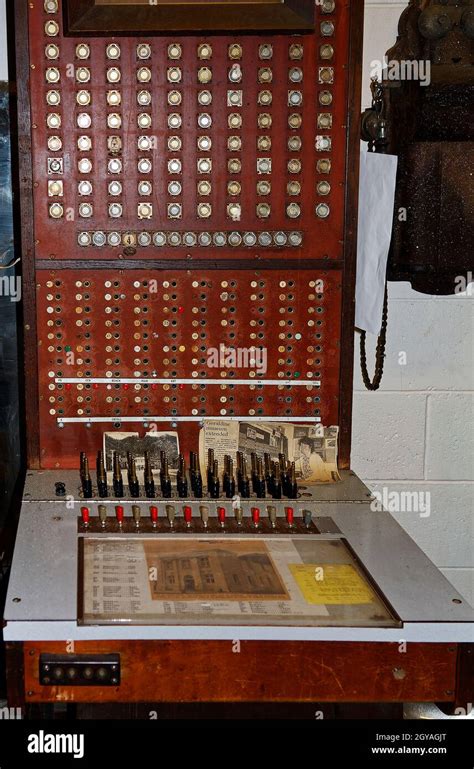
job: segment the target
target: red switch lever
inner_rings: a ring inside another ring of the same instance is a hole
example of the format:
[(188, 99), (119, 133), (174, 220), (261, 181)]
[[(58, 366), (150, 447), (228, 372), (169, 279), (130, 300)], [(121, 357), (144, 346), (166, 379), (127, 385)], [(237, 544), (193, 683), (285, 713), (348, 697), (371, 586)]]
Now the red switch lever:
[(185, 506), (184, 509), (184, 518), (187, 525), (189, 526), (191, 525), (192, 517), (192, 508), (189, 506)]
[(286, 514), (286, 519), (289, 526), (292, 526), (294, 521), (294, 512), (293, 508), (289, 507), (285, 508)]
[(150, 517), (153, 524), (154, 525), (157, 523), (158, 519), (158, 508), (155, 506), (150, 506)]
[(223, 507), (218, 507), (218, 519), (219, 523), (223, 526), (225, 524), (226, 514), (226, 509)]
[(82, 521), (85, 527), (89, 525), (90, 517), (90, 513), (89, 508), (85, 507), (82, 507), (81, 510)]
[(116, 509), (116, 518), (119, 524), (122, 524), (124, 519), (124, 510), (123, 506), (116, 506), (115, 511)]
[(260, 510), (261, 509), (253, 507), (251, 511), (252, 516), (252, 520), (256, 528), (259, 524), (260, 518)]

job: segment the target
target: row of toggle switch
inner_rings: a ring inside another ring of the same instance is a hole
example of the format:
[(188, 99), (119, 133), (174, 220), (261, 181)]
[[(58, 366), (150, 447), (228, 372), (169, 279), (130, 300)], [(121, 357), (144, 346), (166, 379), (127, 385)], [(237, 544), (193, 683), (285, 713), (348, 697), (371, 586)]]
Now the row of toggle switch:
[[(229, 455), (225, 455), (223, 467), (219, 468), (219, 463), (214, 454), (214, 450), (208, 449), (208, 464), (206, 470), (207, 492), (210, 499), (219, 499), (223, 495), (228, 499), (244, 498), (248, 499), (253, 495), (259, 499), (265, 499), (267, 494), (277, 501), (285, 497), (289, 499), (298, 499), (295, 463), (287, 460), (284, 454), (280, 454), (275, 462), (267, 452), (262, 458), (252, 451), (250, 456), (251, 466), (248, 466), (247, 459), (243, 452), (237, 452), (234, 473), (234, 459)], [(146, 498), (155, 499), (160, 488), (162, 498), (170, 500), (173, 496), (173, 489), (166, 452), (162, 451), (160, 459), (159, 484), (155, 483), (155, 478), (149, 453), (145, 451), (144, 481), (142, 490), (138, 479), (136, 460), (130, 452), (127, 453), (128, 492), (131, 498), (140, 498), (143, 489)], [(191, 451), (189, 473), (183, 454), (179, 455), (175, 489), (177, 496), (182, 499), (187, 498), (190, 491), (196, 500), (205, 497), (203, 479), (197, 454)], [(87, 455), (82, 451), (80, 458), (80, 480), (84, 500), (93, 498), (93, 487)], [(103, 499), (109, 497), (109, 490), (103, 452), (99, 450), (96, 461), (96, 472), (98, 496)], [(113, 497), (120, 499), (126, 497), (120, 457), (117, 452), (113, 452)]]
[(319, 533), (314, 523), (312, 511), (308, 509), (302, 510), (300, 516), (295, 516), (294, 507), (284, 507), (284, 516), (278, 516), (276, 506), (268, 505), (264, 511), (259, 507), (253, 506), (245, 510), (240, 506), (229, 508), (218, 506), (212, 510), (208, 505), (199, 505), (199, 508), (184, 504), (179, 511), (174, 504), (166, 504), (161, 517), (157, 505), (150, 505), (145, 515), (139, 505), (132, 505), (131, 514), (126, 515), (124, 505), (115, 505), (113, 515), (109, 514), (110, 506), (99, 504), (96, 516), (92, 513), (90, 507), (82, 506), (78, 531), (94, 533), (151, 533), (180, 533), (184, 532), (199, 533), (270, 533)]

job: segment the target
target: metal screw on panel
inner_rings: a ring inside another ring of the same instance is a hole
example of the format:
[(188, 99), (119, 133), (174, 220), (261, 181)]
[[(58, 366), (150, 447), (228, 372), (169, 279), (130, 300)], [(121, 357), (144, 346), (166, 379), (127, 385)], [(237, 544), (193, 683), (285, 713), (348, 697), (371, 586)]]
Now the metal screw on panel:
[(21, 602), (21, 598), (15, 597), (17, 598), (12, 599), (14, 603), (19, 603)]
[(64, 483), (62, 482), (56, 482), (55, 485), (55, 493), (57, 497), (64, 497), (66, 493), (66, 487)]
[(403, 680), (406, 676), (406, 671), (402, 668), (394, 668), (392, 671), (393, 677), (397, 680)]

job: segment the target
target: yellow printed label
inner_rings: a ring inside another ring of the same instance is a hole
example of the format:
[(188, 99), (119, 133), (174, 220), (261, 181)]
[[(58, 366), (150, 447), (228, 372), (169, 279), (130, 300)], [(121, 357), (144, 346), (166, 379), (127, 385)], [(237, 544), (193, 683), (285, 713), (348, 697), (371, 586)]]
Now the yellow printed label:
[(288, 564), (291, 572), (306, 602), (313, 605), (325, 604), (329, 605), (368, 604), (373, 602), (375, 595), (371, 588), (363, 579), (352, 565), (348, 564)]

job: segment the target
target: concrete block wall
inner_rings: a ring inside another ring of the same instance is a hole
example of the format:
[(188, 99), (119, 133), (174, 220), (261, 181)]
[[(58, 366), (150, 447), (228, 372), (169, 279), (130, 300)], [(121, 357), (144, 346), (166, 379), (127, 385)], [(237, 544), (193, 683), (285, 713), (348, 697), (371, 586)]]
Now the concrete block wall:
[[(415, 492), (425, 501), (430, 494), (429, 516), (423, 509), (408, 511), (390, 509), (394, 516), (459, 591), (472, 603), (474, 599), (474, 432), (473, 427), (474, 405), (474, 283), (463, 296), (435, 297), (417, 293), (406, 283), (390, 283), (389, 288), (389, 313), (387, 353), (381, 390), (375, 393), (366, 391), (360, 375), (358, 333), (356, 337), (352, 466), (356, 473), (375, 491), (402, 507), (401, 494)], [(370, 105), (370, 62), (381, 58), (395, 41), (398, 19), (406, 4), (389, 0), (366, 1), (363, 77), (363, 108)], [(373, 371), (375, 337), (368, 340), (369, 371)]]

